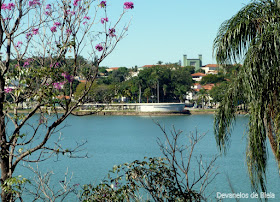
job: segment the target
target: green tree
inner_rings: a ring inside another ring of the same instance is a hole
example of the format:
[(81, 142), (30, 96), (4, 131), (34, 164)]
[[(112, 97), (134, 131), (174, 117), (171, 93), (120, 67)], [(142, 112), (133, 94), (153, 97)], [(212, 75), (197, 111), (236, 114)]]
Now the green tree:
[(90, 87), (89, 83), (85, 84), (86, 83), (81, 83), (77, 86), (76, 91), (74, 95), (75, 98), (77, 98), (81, 96), (83, 94), (84, 90), (90, 88), (88, 93), (83, 100), (83, 102), (105, 103), (110, 103), (114, 97), (114, 86), (112, 85), (99, 84), (96, 82), (94, 82)]
[(244, 97), (248, 103), (250, 116), (247, 134), (248, 138), (247, 157), (247, 164), (253, 188), (259, 190), (266, 191), (265, 181), (267, 160), (268, 158), (266, 141), (268, 136), (269, 143), (279, 166), (280, 159), (279, 150), (280, 138), (279, 123), (280, 111), (280, 79), (279, 75), (280, 69), (280, 52), (280, 37), (279, 33), (280, 23), (280, 0), (258, 0), (252, 2), (245, 6), (235, 15), (230, 19), (224, 22), (221, 26), (214, 42), (214, 48), (217, 61), (222, 64), (233, 64), (237, 62), (242, 58), (243, 64), (240, 68), (235, 78), (233, 78), (231, 83), (218, 110), (215, 120), (215, 132), (217, 143), (221, 151), (226, 151), (229, 141), (232, 123), (234, 119), (240, 97)]
[(111, 76), (112, 77), (112, 81), (115, 83), (119, 83), (125, 81), (125, 80), (129, 74), (129, 70), (125, 67), (121, 67), (116, 70), (112, 71), (112, 73), (109, 77)]
[(210, 74), (205, 76), (201, 79), (200, 84), (204, 85), (206, 84), (215, 83), (213, 84), (218, 83), (224, 81), (224, 76), (222, 75), (218, 75)]
[(151, 93), (151, 89), (150, 88), (146, 88), (144, 91), (143, 95), (147, 98), (147, 104), (149, 101), (149, 99), (152, 94)]
[(228, 84), (227, 82), (223, 82), (218, 85), (215, 85), (209, 92), (210, 96), (213, 98), (213, 102), (216, 103), (218, 103), (222, 101), (224, 97), (225, 93), (226, 94), (228, 88)]
[(198, 95), (197, 104), (201, 104), (201, 105), (204, 110), (205, 105), (204, 103), (208, 102), (208, 96), (209, 98), (208, 93), (205, 89), (200, 89), (200, 90), (197, 95)]
[(141, 83), (141, 89), (151, 88), (151, 94), (158, 96), (160, 102), (165, 102), (169, 101), (174, 102), (183, 101), (183, 96), (190, 88), (192, 84), (192, 79), (190, 73), (191, 69), (188, 67), (181, 67), (176, 64), (170, 64), (162, 66), (156, 66), (151, 68), (147, 68), (139, 72), (138, 78)]

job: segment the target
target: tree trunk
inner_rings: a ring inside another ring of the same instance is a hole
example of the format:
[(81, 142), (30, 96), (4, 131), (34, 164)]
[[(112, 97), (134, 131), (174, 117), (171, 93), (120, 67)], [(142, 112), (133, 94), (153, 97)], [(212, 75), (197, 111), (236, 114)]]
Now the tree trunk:
[(157, 99), (158, 103), (160, 102), (159, 99), (160, 101), (159, 97), (160, 99), (159, 94), (159, 80), (157, 83)]
[[(0, 79), (0, 145), (1, 149), (0, 153), (1, 173), (1, 185), (3, 185), (5, 181), (6, 180), (11, 177), (11, 173), (9, 173), (9, 147), (7, 144), (5, 126), (6, 128), (5, 123), (4, 104), (4, 99), (5, 93), (4, 91), (5, 81), (3, 76), (1, 76)], [(1, 198), (3, 202), (5, 202), (10, 201), (11, 197), (11, 194), (8, 193), (3, 191), (3, 189), (2, 188), (1, 194)]]
[[(266, 120), (267, 126), (267, 137), (268, 137), (271, 148), (276, 160), (277, 160), (279, 172), (280, 175), (280, 154), (279, 156), (277, 141), (276, 141), (274, 136), (273, 133), (274, 131), (273, 126), (271, 118), (270, 120)], [(277, 132), (276, 130), (275, 132)]]
[[(11, 173), (9, 171), (9, 158), (8, 147), (6, 146), (2, 146), (1, 151), (1, 184), (2, 185), (4, 184), (5, 180), (9, 179), (11, 177)], [(2, 202), (8, 202), (12, 200), (12, 196), (11, 193), (3, 191), (3, 189), (2, 188), (1, 197)]]
[(139, 103), (141, 103), (141, 85), (139, 85)]

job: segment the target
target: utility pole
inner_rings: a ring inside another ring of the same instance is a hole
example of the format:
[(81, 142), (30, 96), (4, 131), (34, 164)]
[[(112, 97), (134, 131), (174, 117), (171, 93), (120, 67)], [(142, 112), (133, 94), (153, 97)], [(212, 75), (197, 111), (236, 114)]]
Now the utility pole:
[(141, 85), (139, 83), (139, 103), (141, 103)]
[(159, 80), (157, 83), (157, 98), (159, 104)]

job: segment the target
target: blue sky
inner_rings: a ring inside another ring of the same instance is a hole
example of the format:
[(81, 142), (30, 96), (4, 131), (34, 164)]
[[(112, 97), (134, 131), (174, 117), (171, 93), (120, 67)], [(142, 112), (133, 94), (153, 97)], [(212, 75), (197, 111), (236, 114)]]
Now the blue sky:
[[(199, 53), (203, 55), (203, 65), (217, 62), (212, 56), (212, 51), (213, 41), (222, 22), (228, 19), (238, 12), (243, 6), (250, 2), (250, 0), (214, 0), (210, 1), (202, 0), (193, 1), (189, 0), (177, 0), (173, 1), (167, 0), (133, 0), (135, 7), (128, 15), (133, 15), (132, 23), (129, 29), (128, 34), (118, 45), (114, 52), (105, 59), (101, 64), (102, 66), (115, 67), (123, 66), (130, 67), (137, 65), (138, 67), (143, 65), (156, 64), (159, 60), (165, 62), (177, 62), (182, 59), (183, 54), (187, 54), (188, 58), (197, 58)], [(115, 13), (120, 11), (116, 9), (119, 3), (125, 2), (119, 0), (112, 2), (108, 0), (108, 9)]]

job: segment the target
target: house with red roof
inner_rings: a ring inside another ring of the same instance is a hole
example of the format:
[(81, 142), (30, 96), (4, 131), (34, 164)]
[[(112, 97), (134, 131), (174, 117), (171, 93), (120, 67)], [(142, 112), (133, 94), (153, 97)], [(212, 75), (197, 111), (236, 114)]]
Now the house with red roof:
[(201, 81), (201, 79), (205, 76), (207, 75), (205, 74), (200, 72), (196, 72), (198, 73), (191, 74), (193, 80), (196, 81)]
[(118, 67), (112, 67), (107, 69), (106, 68), (107, 72), (110, 72), (115, 70), (118, 70), (120, 68)]
[(218, 74), (218, 72), (221, 67), (222, 66), (220, 66), (217, 64), (208, 64), (200, 68), (203, 69), (205, 72), (205, 74)]
[(208, 84), (201, 86), (202, 88), (208, 91), (212, 89), (215, 85), (216, 84), (211, 84), (213, 83), (209, 84)]

